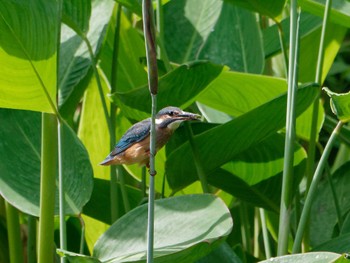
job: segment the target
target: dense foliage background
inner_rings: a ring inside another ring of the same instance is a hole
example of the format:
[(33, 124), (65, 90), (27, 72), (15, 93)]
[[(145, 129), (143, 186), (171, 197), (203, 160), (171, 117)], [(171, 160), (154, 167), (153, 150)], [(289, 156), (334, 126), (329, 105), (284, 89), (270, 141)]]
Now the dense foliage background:
[[(58, 254), (67, 256), (71, 262), (119, 262), (144, 260), (146, 251), (147, 192), (148, 172), (137, 166), (110, 168), (99, 165), (120, 137), (132, 124), (150, 116), (151, 100), (147, 84), (146, 54), (142, 28), (141, 1), (129, 0), (54, 1), (42, 0), (1, 1), (0, 11), (0, 262), (37, 262), (45, 262), (45, 253), (53, 262), (59, 260), (55, 249), (61, 247)], [(166, 146), (157, 154), (156, 169), (155, 262), (257, 262), (279, 255), (279, 230), (282, 181), (284, 164), (287, 98), (287, 73), (290, 25), (290, 2), (283, 0), (164, 0), (154, 2), (157, 31), (159, 80), (158, 109), (168, 105), (177, 106), (203, 115), (202, 121), (181, 126)], [(292, 179), (288, 184), (291, 200), (288, 211), (291, 223), (285, 226), (289, 234), (289, 245), (286, 252), (291, 252), (305, 198), (315, 169), (337, 121), (329, 106), (329, 98), (319, 87), (324, 86), (337, 93), (348, 93), (350, 77), (350, 3), (345, 0), (334, 0), (327, 23), (320, 79), (316, 78), (325, 0), (299, 0), (298, 4), (300, 13), (297, 73), (294, 77), (299, 85), (294, 109), (297, 115), (296, 138), (292, 142)], [(350, 251), (350, 232), (349, 127), (344, 125), (331, 152), (313, 202), (303, 241), (302, 254), (291, 256), (291, 261), (316, 262), (347, 261), (340, 255)], [(59, 199), (65, 204), (66, 237), (59, 236), (59, 224)], [(43, 181), (47, 173), (52, 182)]]

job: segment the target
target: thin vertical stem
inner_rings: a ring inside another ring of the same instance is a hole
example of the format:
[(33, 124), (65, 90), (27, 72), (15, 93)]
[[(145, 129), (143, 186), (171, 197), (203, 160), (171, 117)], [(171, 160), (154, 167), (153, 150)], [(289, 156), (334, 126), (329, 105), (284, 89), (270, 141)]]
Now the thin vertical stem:
[(28, 215), (28, 232), (27, 251), (27, 255), (28, 263), (36, 263), (36, 233), (37, 235), (36, 227), (37, 221), (35, 217), (30, 215)]
[(6, 210), (7, 223), (8, 235), (9, 248), (10, 262), (13, 263), (23, 263), (23, 256), (22, 245), (21, 234), (18, 210), (10, 204), (7, 202), (5, 202)]
[(266, 222), (265, 212), (264, 209), (260, 208), (259, 209), (261, 222), (263, 238), (265, 254), (266, 258), (267, 259), (271, 258), (271, 249), (270, 244), (267, 227)]
[(148, 210), (147, 253), (147, 263), (153, 263), (154, 236), (154, 208), (155, 190), (154, 190), (156, 170), (155, 169), (156, 140), (155, 118), (157, 110), (158, 75), (157, 61), (157, 57), (155, 41), (155, 31), (153, 19), (153, 9), (152, 4), (150, 0), (143, 0), (142, 4), (143, 26), (144, 33), (145, 39), (145, 45), (147, 62), (148, 74), (148, 84), (151, 96), (152, 102), (151, 118), (150, 139), (150, 159), (149, 168), (150, 178), (149, 193)]
[[(311, 127), (310, 132), (310, 138), (308, 151), (308, 155), (306, 169), (306, 175), (307, 181), (306, 192), (307, 194), (312, 181), (312, 177), (314, 173), (315, 163), (315, 157), (317, 138), (317, 126), (319, 111), (319, 95), (313, 104), (312, 115)], [(323, 19), (322, 29), (321, 33), (317, 64), (316, 68), (315, 81), (321, 88), (323, 63), (324, 62), (325, 42), (325, 36), (327, 27), (327, 23), (330, 15), (330, 9), (332, 4), (332, 0), (327, 0), (325, 5), (325, 9)], [(306, 235), (304, 245), (305, 249), (308, 250), (309, 245), (308, 239), (308, 235)], [(307, 229), (306, 233), (310, 232)]]
[[(120, 22), (121, 12), (122, 8), (120, 4), (118, 4), (116, 12), (115, 30), (114, 34), (113, 53), (111, 76), (111, 92), (112, 94), (116, 92), (117, 88), (118, 63), (119, 49), (120, 26)], [(118, 183), (117, 185), (118, 178), (117, 174), (121, 167), (117, 166), (116, 168), (112, 167), (110, 169), (110, 193), (111, 205), (110, 209), (111, 213), (111, 223), (115, 222), (119, 216), (118, 201), (117, 203), (118, 197)], [(110, 127), (110, 148), (111, 152), (114, 148), (116, 143), (115, 135), (116, 133), (116, 114), (117, 108), (115, 104), (111, 102), (110, 105), (110, 121), (109, 119)]]
[(57, 139), (52, 139), (57, 137), (57, 119), (55, 115), (44, 113), (42, 115), (42, 131), (41, 154), (41, 171), (40, 194), (40, 211), (38, 249), (38, 262), (41, 263), (53, 262), (54, 254), (53, 256), (54, 248), (54, 210), (55, 204), (56, 178), (57, 156), (58, 150)]
[(308, 194), (305, 201), (304, 208), (303, 208), (299, 224), (297, 230), (295, 239), (293, 247), (293, 253), (297, 253), (300, 252), (300, 248), (303, 235), (308, 220), (311, 207), (314, 198), (317, 192), (317, 185), (320, 180), (323, 173), (324, 168), (327, 162), (328, 157), (330, 153), (334, 143), (337, 138), (343, 124), (342, 122), (338, 122), (337, 126), (333, 131), (325, 147), (325, 149), (321, 157), (312, 180)]
[(290, 37), (289, 54), (288, 77), (288, 86), (286, 126), (286, 132), (284, 156), (283, 176), (280, 213), (279, 227), (278, 244), (278, 249), (277, 254), (282, 255), (286, 254), (288, 249), (288, 242), (290, 227), (290, 220), (292, 189), (293, 167), (294, 153), (295, 131), (296, 118), (295, 109), (295, 103), (297, 91), (297, 70), (298, 36), (298, 23), (297, 0), (291, 0), (290, 21)]
[(85, 234), (85, 223), (83, 218), (80, 213), (78, 216), (80, 223), (81, 227), (81, 231), (80, 246), (79, 252), (80, 254), (84, 254), (84, 250)]
[(256, 208), (254, 210), (254, 250), (253, 254), (255, 258), (259, 258), (260, 251), (259, 246), (259, 235), (260, 231), (259, 216), (259, 210), (260, 209)]
[[(58, 164), (59, 170), (58, 168), (59, 180), (59, 203), (60, 233), (60, 247), (62, 250), (66, 250), (67, 248), (66, 228), (65, 213), (65, 190), (64, 186), (63, 169), (63, 155), (62, 157), (63, 152), (62, 148), (63, 146), (62, 142), (63, 136), (63, 131), (62, 126), (60, 122), (58, 122)], [(66, 262), (66, 258), (65, 257), (61, 257), (61, 263), (65, 263)]]
[(128, 197), (125, 180), (125, 176), (123, 168), (119, 166), (117, 170), (117, 177), (119, 181), (120, 185), (122, 198), (124, 206), (125, 213), (129, 212), (131, 208), (130, 209), (130, 204), (128, 198)]

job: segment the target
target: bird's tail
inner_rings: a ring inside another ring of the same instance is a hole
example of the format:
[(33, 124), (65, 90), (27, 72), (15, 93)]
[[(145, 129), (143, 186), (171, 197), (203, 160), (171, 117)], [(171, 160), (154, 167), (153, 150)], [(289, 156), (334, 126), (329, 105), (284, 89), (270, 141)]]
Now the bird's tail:
[(110, 156), (108, 156), (100, 163), (99, 164), (104, 166), (111, 165), (113, 162), (113, 158)]

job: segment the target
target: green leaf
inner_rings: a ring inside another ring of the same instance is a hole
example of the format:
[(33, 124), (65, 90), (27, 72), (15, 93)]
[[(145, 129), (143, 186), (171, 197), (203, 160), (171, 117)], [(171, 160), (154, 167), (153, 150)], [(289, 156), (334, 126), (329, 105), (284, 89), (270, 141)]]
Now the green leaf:
[(218, 263), (216, 262), (225, 263), (242, 263), (241, 259), (237, 256), (233, 250), (228, 244), (227, 242), (223, 242), (219, 247), (215, 249), (209, 254), (205, 257), (197, 261), (196, 263)]
[(125, 7), (132, 12), (136, 14), (140, 17), (142, 16), (142, 0), (116, 0), (116, 2), (117, 2)]
[[(231, 231), (233, 223), (229, 211), (222, 200), (212, 195), (187, 195), (163, 199), (155, 201), (155, 230), (154, 237), (155, 241), (154, 248), (154, 257), (156, 262), (181, 262), (186, 259), (186, 262), (192, 262), (208, 253), (212, 247), (221, 242), (223, 237), (227, 236)], [(146, 259), (147, 240), (146, 236), (147, 232), (147, 205), (145, 204), (131, 211), (121, 218), (108, 229), (95, 245), (93, 255), (101, 261), (116, 262), (124, 261), (133, 262)]]
[(350, 92), (346, 93), (341, 93), (343, 94), (333, 92), (327, 88), (323, 88), (331, 99), (330, 102), (331, 108), (333, 113), (337, 116), (339, 120), (343, 122), (347, 122), (350, 121)]
[(7, 108), (23, 109), (53, 113), (56, 107), (56, 52), (58, 16), (57, 1), (35, 0), (24, 0), (20, 1), (0, 1), (0, 59), (1, 63), (0, 70), (0, 107)]
[(89, 1), (76, 1), (64, 0), (63, 2), (62, 21), (77, 32), (81, 32), (85, 33), (88, 31), (89, 27), (89, 21), (91, 13), (91, 2)]
[[(264, 49), (265, 53), (265, 58), (268, 58), (276, 54), (281, 51), (281, 48), (279, 38), (278, 27), (275, 23), (274, 25), (270, 26), (263, 30)], [(300, 19), (300, 24), (299, 26), (300, 30), (299, 34), (301, 39), (302, 39), (322, 26), (322, 19), (316, 16), (303, 12), (301, 12)], [(289, 17), (284, 19), (280, 22), (284, 35), (286, 45), (290, 44), (289, 43), (289, 39), (290, 21)]]
[(70, 263), (100, 263), (102, 262), (93, 257), (88, 256), (64, 250), (60, 249), (56, 249), (58, 250), (56, 251), (59, 256), (67, 258)]
[(199, 50), (198, 59), (203, 59), (212, 61), (214, 63), (229, 66), (231, 69), (243, 72), (262, 73), (264, 68), (264, 55), (263, 46), (260, 28), (257, 22), (255, 14), (249, 11), (223, 3), (220, 16), (210, 34)]
[[(333, 1), (330, 16), (330, 21), (337, 24), (347, 27), (349, 27), (350, 25), (350, 5), (349, 1), (345, 0), (336, 0), (338, 1)], [(319, 16), (322, 17), (324, 16), (324, 12), (325, 4), (326, 0), (300, 0), (298, 3), (304, 11), (306, 11)]]
[[(157, 106), (160, 109), (168, 105), (179, 106), (184, 108), (192, 103), (197, 95), (204, 89), (222, 72), (223, 67), (218, 65), (212, 64), (208, 62), (196, 62), (191, 64), (178, 66), (178, 68), (165, 75), (159, 79), (159, 88)], [(140, 88), (134, 89), (128, 92), (118, 92), (112, 95), (112, 99), (118, 99), (123, 103), (130, 107), (132, 107), (145, 112), (148, 112), (151, 107), (151, 99), (147, 85)]]
[[(222, 165), (234, 159), (240, 153), (246, 150), (250, 147), (260, 142), (283, 127), (285, 123), (286, 95), (283, 95), (229, 122), (214, 128), (195, 136), (195, 142), (198, 148), (199, 155), (205, 173), (210, 173)], [(170, 186), (174, 189), (182, 188), (191, 183), (197, 179), (196, 172), (191, 149), (189, 143), (185, 143), (175, 150), (168, 156), (166, 164), (166, 169)], [(300, 115), (313, 101), (317, 93), (317, 88), (310, 86), (308, 87), (300, 88), (298, 92), (297, 103), (297, 115)], [(215, 154), (212, 153), (215, 149)]]
[[(311, 217), (310, 222), (310, 240), (313, 247), (317, 246), (331, 239), (338, 221), (333, 195), (328, 182), (327, 180), (320, 183), (317, 191), (318, 193), (313, 203), (310, 214), (317, 215), (316, 217)], [(350, 162), (347, 162), (338, 169), (332, 176), (332, 182), (334, 186), (341, 212), (343, 217), (350, 209), (350, 194), (348, 190), (350, 187), (350, 183), (348, 179), (350, 175)]]
[(311, 253), (297, 254), (284, 256), (273, 258), (263, 261), (259, 262), (262, 263), (267, 263), (271, 262), (282, 263), (302, 263), (306, 262), (311, 263), (329, 263), (336, 262), (334, 261), (343, 257), (343, 256), (339, 254), (328, 252), (309, 252)]
[(235, 70), (261, 73), (264, 66), (262, 42), (260, 29), (256, 21), (254, 14), (249, 11), (240, 8), (220, 1), (211, 0), (207, 1), (196, 0), (188, 1), (181, 0), (177, 1), (171, 1), (164, 6), (164, 22), (165, 44), (170, 60), (180, 64), (200, 59), (204, 59), (209, 60), (217, 64), (224, 64)]
[[(85, 22), (80, 21), (81, 26), (77, 20), (72, 22), (64, 20), (72, 29), (63, 25), (61, 31), (60, 63), (59, 70), (59, 101), (60, 111), (64, 111), (64, 115), (73, 114), (87, 86), (85, 78), (87, 75), (91, 66), (91, 58), (89, 54), (87, 46), (82, 37), (86, 35), (87, 40), (89, 41), (95, 55), (97, 58), (100, 51), (102, 41), (105, 35), (105, 28), (112, 14), (113, 7), (115, 3), (110, 0), (97, 0), (92, 2), (90, 24), (85, 26)], [(77, 2), (76, 8), (81, 12), (69, 14), (71, 20), (82, 17), (86, 20), (90, 18), (90, 10), (89, 3)], [(87, 11), (84, 13), (81, 11), (83, 10)], [(73, 9), (72, 13), (77, 9)], [(88, 32), (83, 31), (88, 29)]]
[[(263, 104), (287, 91), (287, 81), (284, 79), (273, 77), (244, 73), (230, 71), (226, 71), (217, 77), (208, 87), (205, 91), (201, 93), (197, 99), (200, 102), (215, 109), (222, 111), (230, 115), (237, 117)], [(297, 119), (297, 126), (296, 131), (298, 136), (307, 140), (310, 135), (310, 124), (312, 116), (312, 105), (310, 108)], [(321, 129), (324, 117), (322, 104), (320, 102), (317, 130)]]
[[(0, 168), (2, 172), (0, 176), (0, 190), (1, 194), (7, 201), (20, 210), (24, 212), (39, 217), (40, 170), (40, 154), (41, 114), (33, 112), (25, 111), (8, 110), (2, 109), (0, 112), (2, 123), (8, 128), (0, 130), (0, 155), (1, 157)], [(86, 150), (73, 131), (64, 123), (61, 128), (62, 132), (63, 162), (63, 168), (64, 182), (66, 191), (65, 195), (66, 201), (66, 214), (79, 214), (86, 203), (89, 199), (92, 191), (92, 170)], [(56, 201), (55, 213), (58, 214), (58, 189), (56, 189)]]
[[(337, 237), (333, 238), (322, 244), (318, 246), (313, 249), (315, 251), (329, 251), (337, 253), (348, 253), (350, 249), (350, 233), (342, 235), (341, 235)], [(349, 262), (349, 259), (348, 261), (345, 262)]]
[(268, 16), (273, 19), (277, 19), (281, 14), (283, 10), (286, 0), (277, 0), (279, 1), (273, 0), (225, 0), (226, 2), (243, 7), (258, 13)]

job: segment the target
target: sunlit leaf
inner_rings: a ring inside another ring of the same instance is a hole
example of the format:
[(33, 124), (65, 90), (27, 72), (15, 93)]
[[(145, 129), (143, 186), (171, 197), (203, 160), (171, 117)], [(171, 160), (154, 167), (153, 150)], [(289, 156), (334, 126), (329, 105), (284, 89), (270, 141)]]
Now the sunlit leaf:
[(210, 0), (208, 1), (195, 0), (189, 1), (179, 0), (181, 1), (171, 1), (164, 6), (164, 18), (165, 44), (170, 60), (180, 64), (199, 59), (207, 59), (218, 64), (224, 64), (235, 70), (257, 73), (261, 73), (264, 65), (262, 43), (260, 35), (260, 29), (257, 25), (255, 16), (251, 12), (221, 1)]
[(249, 9), (262, 15), (266, 15), (270, 17), (271, 18), (275, 19), (279, 17), (283, 10), (286, 0), (281, 0), (275, 1), (277, 0), (225, 0), (226, 2), (241, 6), (245, 8)]
[(9, 108), (32, 110), (52, 113), (56, 107), (56, 59), (58, 10), (56, 1), (37, 0), (23, 1), (0, 1), (0, 59), (1, 63), (0, 70), (0, 107)]
[[(186, 65), (182, 65), (159, 79), (159, 88), (157, 106), (160, 109), (169, 105), (176, 106), (180, 106), (184, 108), (194, 102), (196, 96), (201, 92), (222, 72), (223, 68), (222, 66), (217, 65), (207, 62), (197, 62)], [(130, 107), (132, 107), (145, 112), (149, 112), (151, 108), (151, 98), (147, 85), (140, 88), (134, 89), (128, 92), (118, 92), (112, 95), (112, 98), (120, 99), (120, 101)]]
[(263, 261), (260, 262), (263, 263), (267, 263), (271, 262), (282, 263), (302, 263), (306, 262), (311, 263), (321, 263), (319, 262), (326, 263), (331, 263), (338, 259), (343, 257), (342, 255), (334, 253), (328, 252), (312, 252), (308, 253), (300, 254), (289, 255), (273, 258)]
[[(233, 223), (228, 209), (220, 199), (212, 195), (187, 195), (177, 197), (155, 200), (155, 216), (154, 251), (154, 259), (171, 262), (180, 262), (184, 259), (192, 261), (201, 257), (208, 253), (212, 247), (230, 233)], [(147, 241), (147, 205), (145, 204), (136, 208), (121, 218), (108, 229), (95, 245), (93, 256), (102, 261), (116, 262), (121, 261), (125, 261), (132, 262), (146, 259)]]
[(339, 120), (343, 122), (347, 122), (350, 121), (350, 92), (341, 94), (333, 92), (327, 88), (323, 88), (331, 99), (330, 102), (331, 108), (333, 113), (337, 116)]
[[(199, 158), (202, 162), (202, 166), (205, 172), (209, 173), (226, 163), (234, 159), (236, 155), (267, 138), (271, 134), (282, 128), (285, 124), (286, 95), (277, 98), (237, 118), (227, 123), (221, 125), (195, 136), (195, 142), (198, 148)], [(196, 168), (193, 161), (192, 152), (189, 143), (185, 143), (172, 152), (168, 157), (166, 164), (168, 179), (170, 186), (174, 189), (181, 188), (196, 180)], [(313, 101), (317, 92), (317, 88), (313, 87), (299, 88), (297, 102), (297, 112), (299, 116)], [(215, 150), (215, 154), (211, 153)], [(180, 165), (185, 163), (187, 165)]]
[[(338, 0), (332, 2), (332, 7), (330, 15), (330, 21), (346, 27), (350, 27), (350, 5), (349, 1), (345, 0)], [(298, 3), (304, 11), (306, 11), (319, 16), (323, 18), (326, 0), (300, 0)]]

